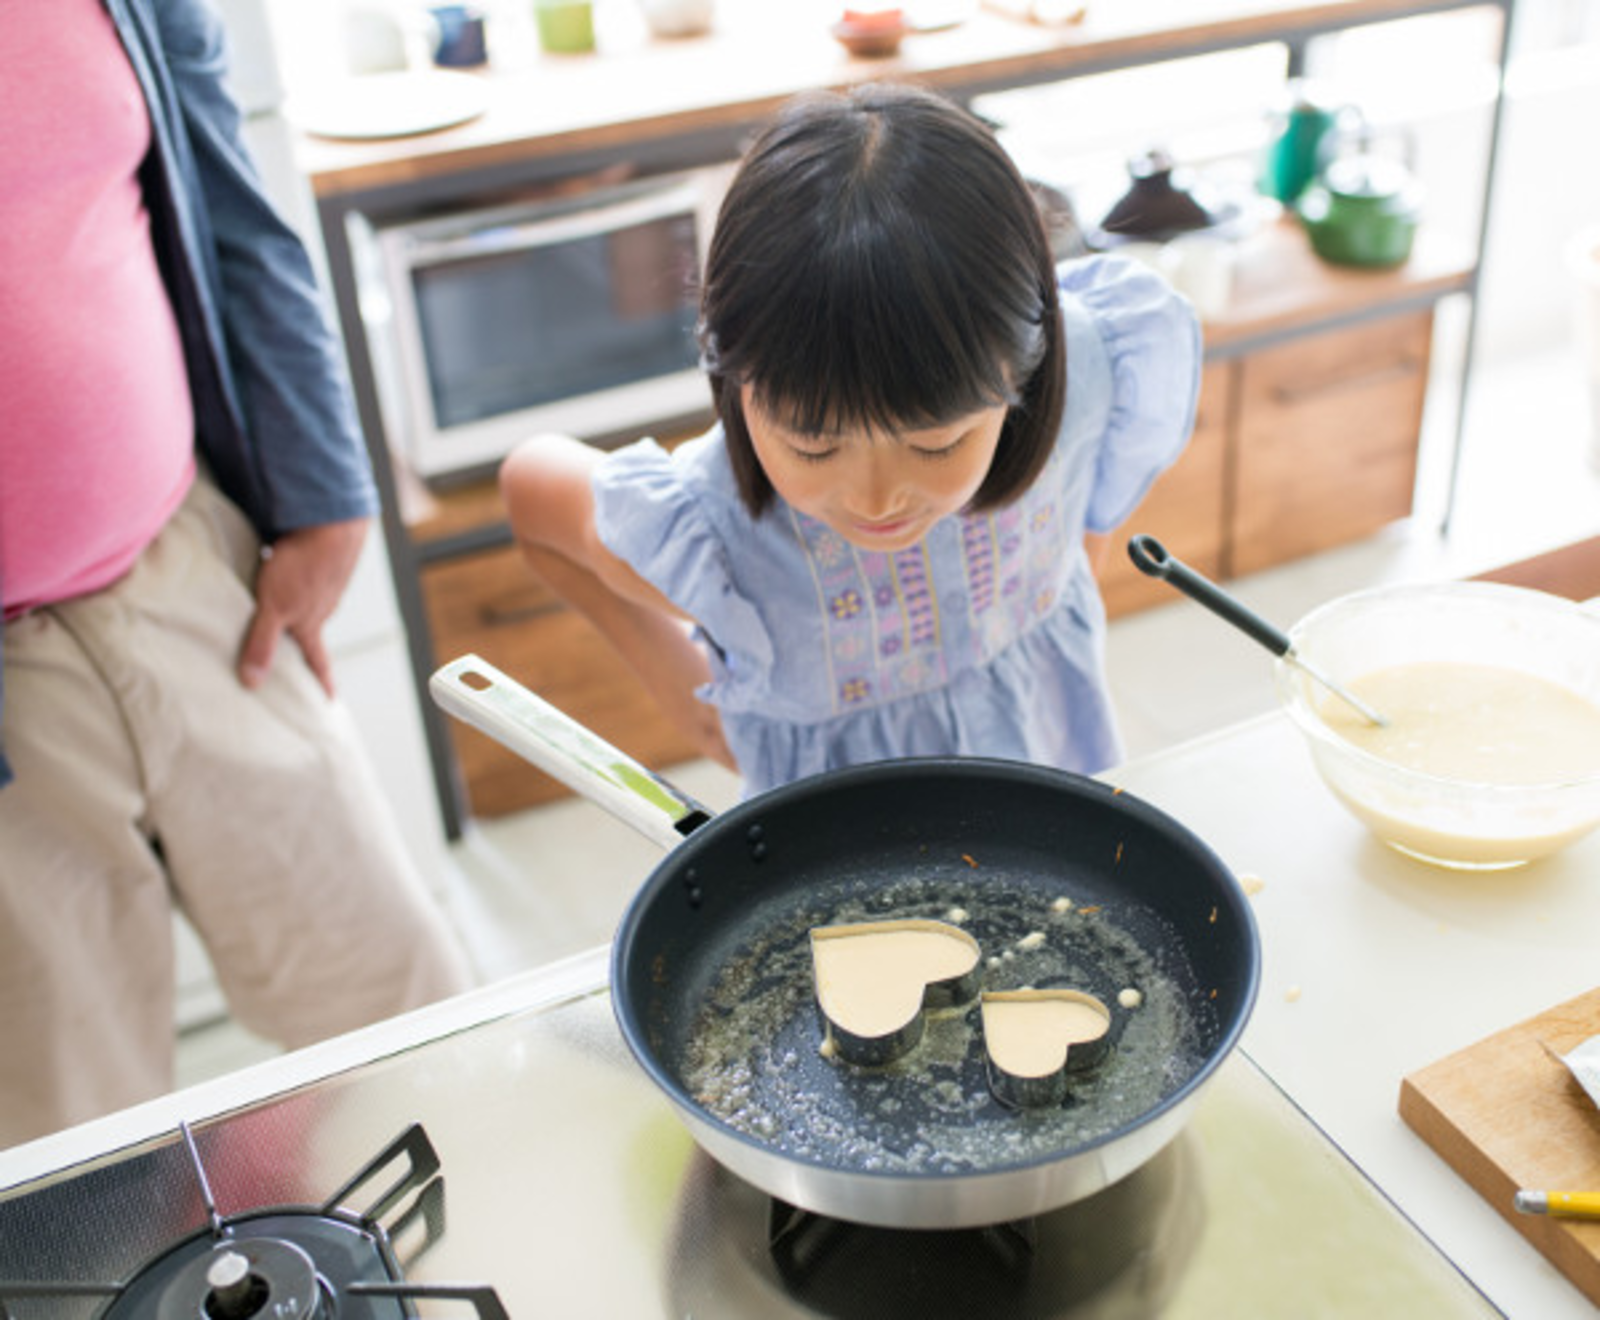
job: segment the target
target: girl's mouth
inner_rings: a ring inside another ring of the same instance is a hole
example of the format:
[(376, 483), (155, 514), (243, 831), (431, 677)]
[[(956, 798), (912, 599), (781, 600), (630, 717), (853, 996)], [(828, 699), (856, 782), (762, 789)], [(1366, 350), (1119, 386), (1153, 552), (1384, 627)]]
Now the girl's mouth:
[(901, 535), (914, 526), (914, 519), (907, 516), (887, 520), (872, 522), (854, 522), (853, 527), (857, 534), (867, 538), (878, 539), (891, 538)]

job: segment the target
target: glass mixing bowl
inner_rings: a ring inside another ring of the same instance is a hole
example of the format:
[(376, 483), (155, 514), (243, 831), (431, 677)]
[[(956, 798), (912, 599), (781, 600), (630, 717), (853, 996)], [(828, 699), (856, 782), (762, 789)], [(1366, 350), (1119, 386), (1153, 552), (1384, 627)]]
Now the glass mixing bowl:
[[(1390, 847), (1428, 862), (1458, 869), (1489, 870), (1519, 866), (1565, 847), (1600, 824), (1600, 740), (1578, 749), (1585, 768), (1547, 775), (1542, 771), (1555, 740), (1571, 738), (1584, 722), (1560, 720), (1554, 732), (1536, 720), (1509, 721), (1506, 747), (1489, 758), (1497, 770), (1457, 777), (1413, 769), (1356, 745), (1328, 723), (1332, 708), (1345, 705), (1301, 669), (1281, 659), (1275, 665), (1279, 697), (1307, 743), (1316, 769), (1337, 798)], [(1422, 719), (1417, 707), (1385, 709), (1361, 681), (1385, 668), (1437, 663), (1488, 667), (1548, 681), (1589, 703), (1600, 720), (1600, 614), (1558, 596), (1497, 584), (1464, 582), (1380, 587), (1339, 598), (1307, 614), (1289, 633), (1293, 652), (1344, 688), (1355, 685), (1400, 731)], [(1526, 755), (1533, 769), (1511, 774), (1512, 755)]]

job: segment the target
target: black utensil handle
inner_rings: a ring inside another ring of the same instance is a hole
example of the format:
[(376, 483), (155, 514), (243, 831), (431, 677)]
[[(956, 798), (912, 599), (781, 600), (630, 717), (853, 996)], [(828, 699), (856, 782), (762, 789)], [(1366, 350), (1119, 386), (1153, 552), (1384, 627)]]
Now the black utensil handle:
[(1127, 551), (1134, 564), (1146, 575), (1167, 581), (1179, 590), (1243, 631), (1279, 657), (1291, 648), (1288, 636), (1207, 578), (1170, 554), (1156, 538), (1141, 534), (1130, 538)]

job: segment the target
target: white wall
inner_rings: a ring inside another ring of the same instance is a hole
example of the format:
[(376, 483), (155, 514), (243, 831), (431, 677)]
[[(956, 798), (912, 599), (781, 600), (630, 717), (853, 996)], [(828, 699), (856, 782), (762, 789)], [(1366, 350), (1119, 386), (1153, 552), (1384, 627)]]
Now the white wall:
[(1600, 223), (1600, 169), (1596, 169), (1591, 133), (1600, 122), (1600, 45), (1528, 56), (1508, 80), (1508, 96), (1483, 286), (1479, 333), (1483, 361), (1569, 343), (1573, 332), (1574, 282), (1564, 265), (1565, 247), (1579, 230)]

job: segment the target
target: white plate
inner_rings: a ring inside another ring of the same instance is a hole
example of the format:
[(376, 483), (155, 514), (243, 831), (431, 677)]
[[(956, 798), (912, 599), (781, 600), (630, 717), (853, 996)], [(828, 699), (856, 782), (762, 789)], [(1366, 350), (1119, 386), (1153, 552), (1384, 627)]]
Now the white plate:
[(904, 17), (908, 30), (914, 33), (937, 31), (956, 26), (968, 19), (977, 8), (977, 0), (912, 0), (904, 6)]
[(296, 98), (284, 107), (286, 116), (307, 132), (322, 137), (349, 139), (381, 139), (435, 131), (467, 122), (481, 115), (488, 105), (488, 86), (476, 75), (445, 70), (407, 70), (360, 75), (332, 83)]

